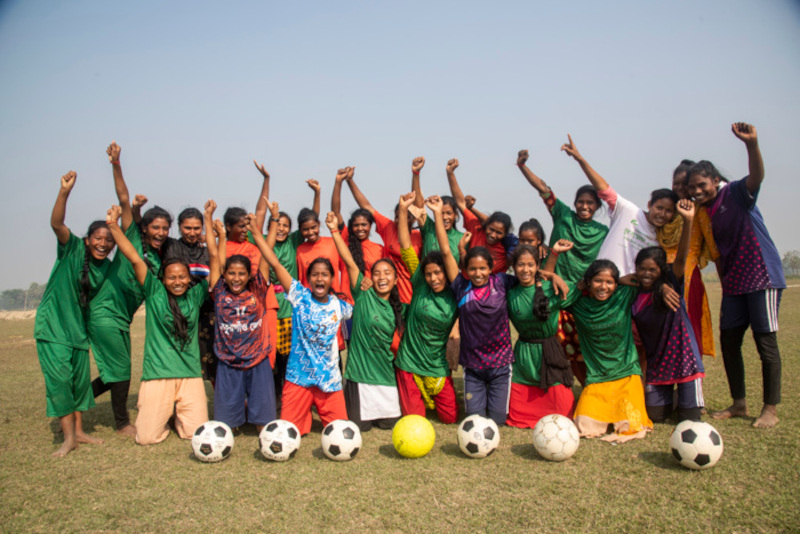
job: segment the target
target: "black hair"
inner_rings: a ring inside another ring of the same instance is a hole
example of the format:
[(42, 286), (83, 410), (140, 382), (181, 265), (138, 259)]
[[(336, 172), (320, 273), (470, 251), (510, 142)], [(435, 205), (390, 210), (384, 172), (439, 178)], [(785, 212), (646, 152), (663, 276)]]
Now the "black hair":
[[(183, 314), (175, 297), (168, 291), (166, 291), (168, 298), (169, 307), (173, 317), (172, 324), (172, 334), (181, 342), (181, 350), (185, 347), (189, 340), (189, 332), (188, 319)], [(163, 284), (163, 279), (166, 268), (174, 264), (179, 264), (184, 266), (190, 274), (189, 266), (183, 261), (177, 258), (171, 258), (163, 262), (161, 268), (160, 277)]]
[[(85, 245), (85, 257), (79, 281), (79, 303), (82, 308), (87, 308), (91, 299), (90, 292), (90, 285), (89, 274), (91, 258), (91, 252), (89, 247)], [(95, 232), (103, 228), (108, 229), (106, 222), (101, 220), (96, 220), (91, 223), (87, 231), (86, 239), (90, 238)]]
[(509, 215), (503, 212), (499, 211), (494, 211), (489, 217), (483, 225), (484, 229), (494, 222), (498, 222), (504, 226), (505, 230), (505, 234), (511, 231), (513, 227), (512, 221)]
[(463, 264), (464, 268), (467, 268), (471, 259), (479, 257), (484, 259), (487, 263), (490, 269), (493, 269), (494, 263), (493, 257), (488, 249), (484, 247), (480, 246), (476, 246), (469, 249), (463, 260)]
[(297, 216), (298, 228), (302, 226), (306, 222), (313, 221), (319, 224), (319, 219), (318, 215), (314, 210), (307, 208), (302, 208)]
[(596, 188), (591, 185), (584, 185), (577, 190), (575, 196), (574, 204), (576, 204), (578, 200), (582, 195), (587, 194), (593, 197), (598, 206), (598, 210), (603, 205), (602, 201), (599, 196)]
[(225, 272), (233, 264), (238, 263), (245, 267), (246, 271), (249, 273), (251, 272), (252, 264), (248, 257), (240, 254), (236, 254), (227, 258), (225, 263), (224, 270)]
[(662, 288), (667, 282), (667, 259), (666, 252), (659, 246), (651, 246), (640, 250), (637, 255), (635, 260), (635, 264), (637, 268), (647, 259), (652, 259), (656, 264), (660, 270), (660, 274), (650, 289), (652, 292), (652, 297), (655, 308), (660, 311), (668, 311), (668, 307), (665, 302), (663, 297)]
[(292, 224), (292, 220), (288, 213), (284, 212), (285, 211), (280, 211), (278, 217), (279, 219), (285, 217), (289, 222), (289, 228), (291, 229)]
[(618, 285), (619, 281), (619, 270), (613, 261), (605, 259), (598, 259), (593, 262), (586, 271), (584, 275), (584, 283), (586, 284), (587, 288), (590, 287), (591, 280), (599, 273), (606, 270), (610, 271), (614, 280)]
[(324, 257), (317, 257), (311, 262), (307, 268), (306, 274), (306, 278), (310, 280), (312, 270), (315, 265), (321, 263), (326, 266), (328, 270), (332, 277), (334, 276), (334, 269), (329, 259)]
[(518, 234), (520, 235), (524, 232), (532, 231), (536, 235), (539, 240), (541, 244), (545, 244), (546, 239), (546, 235), (544, 230), (540, 222), (535, 218), (531, 218), (520, 225)]
[(688, 183), (688, 171), (695, 163), (693, 160), (683, 159), (680, 163), (675, 169), (673, 173), (673, 180), (677, 176), (683, 173), (687, 173), (684, 179), (684, 184)]
[(538, 255), (538, 251), (531, 245), (523, 244), (516, 247), (512, 256), (512, 264), (516, 269), (516, 263), (524, 253), (532, 256), (537, 266), (537, 272), (535, 276), (535, 289), (533, 301), (533, 316), (542, 321), (547, 320), (550, 314), (550, 310), (548, 301), (544, 294), (541, 283), (542, 278), (538, 270), (541, 263)]
[(202, 223), (203, 219), (203, 214), (196, 208), (191, 207), (185, 209), (181, 211), (178, 217), (178, 224), (180, 225), (187, 219), (199, 219)]
[(659, 200), (664, 199), (669, 199), (673, 201), (676, 205), (680, 199), (678, 195), (671, 189), (661, 188), (663, 189), (658, 189), (651, 192), (651, 197), (649, 202), (650, 206)]
[(711, 162), (706, 160), (702, 160), (693, 164), (687, 171), (687, 183), (693, 175), (699, 175), (706, 178), (712, 179), (716, 177), (722, 182), (729, 182), (729, 180), (723, 176)]
[(367, 209), (359, 208), (352, 212), (347, 226), (348, 232), (348, 247), (355, 262), (360, 272), (366, 272), (366, 267), (363, 255), (363, 246), (361, 241), (355, 235), (353, 231), (353, 225), (356, 219), (363, 216), (371, 227), (374, 223), (374, 219), (372, 215)]
[(144, 233), (146, 229), (155, 219), (164, 218), (170, 227), (172, 225), (173, 219), (170, 213), (166, 210), (156, 205), (145, 212), (139, 224), (140, 230)]
[[(399, 291), (396, 284), (390, 291), (388, 301), (394, 313), (395, 321), (395, 328), (399, 336), (402, 336), (404, 332), (405, 324), (402, 313), (402, 302), (399, 296)], [(372, 267), (373, 271), (381, 263), (386, 263), (391, 266), (397, 277), (397, 269), (395, 263), (389, 258), (382, 258), (376, 262)]]
[[(429, 252), (421, 261), (418, 267), (424, 274), (426, 266), (433, 264), (439, 266), (446, 274), (446, 269), (443, 255), (440, 250), (435, 250)], [(445, 287), (450, 283), (445, 275)]]
[(246, 218), (247, 214), (246, 210), (240, 207), (229, 207), (226, 211), (223, 218), (224, 224), (226, 228), (236, 225), (242, 218)]
[(460, 221), (460, 212), (454, 197), (448, 195), (439, 196), (442, 201), (443, 206), (446, 205), (451, 207), (455, 215), (455, 220), (453, 226), (455, 228), (455, 222)]

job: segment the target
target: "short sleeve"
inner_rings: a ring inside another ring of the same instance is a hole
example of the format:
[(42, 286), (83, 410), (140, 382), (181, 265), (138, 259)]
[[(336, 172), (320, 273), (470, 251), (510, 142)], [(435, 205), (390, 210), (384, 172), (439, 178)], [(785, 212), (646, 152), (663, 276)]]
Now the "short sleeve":
[(751, 194), (746, 185), (747, 176), (726, 186), (730, 188), (730, 194), (735, 200), (739, 204), (743, 206), (748, 210), (752, 210), (756, 203), (758, 195), (760, 189), (753, 194)]
[[(84, 246), (83, 240), (75, 236), (70, 230), (70, 234), (67, 243), (62, 244), (58, 241), (57, 250), (57, 258), (62, 258), (75, 255), (79, 257), (85, 254)], [(81, 261), (83, 261), (83, 257), (80, 257)]]
[(470, 232), (474, 234), (478, 229), (482, 229), (482, 227), (479, 219), (473, 214), (471, 210), (468, 209), (463, 212), (464, 218), (464, 227)]
[(287, 239), (291, 244), (292, 247), (296, 250), (299, 245), (303, 243), (304, 239), (300, 231), (298, 230), (292, 232), (288, 235)]
[(199, 307), (203, 304), (208, 297), (208, 281), (204, 279), (197, 284), (190, 289), (189, 288), (188, 295), (189, 299)]
[(561, 221), (570, 216), (571, 210), (566, 204), (559, 199), (556, 199), (552, 205), (550, 211), (552, 219), (555, 222)]
[(569, 290), (567, 294), (567, 298), (561, 302), (560, 307), (565, 309), (575, 303), (580, 296), (581, 296), (582, 292), (577, 289), (577, 284), (572, 282), (566, 282)]
[(347, 302), (342, 299), (338, 299), (343, 320), (344, 319), (351, 319), (353, 312), (353, 305)]
[(609, 211), (613, 213), (616, 209), (616, 204), (618, 200), (618, 194), (611, 186), (606, 189), (601, 191), (597, 190), (598, 195), (601, 200), (605, 201), (608, 205)]
[(381, 214), (376, 210), (373, 211), (373, 216), (375, 223), (376, 230), (383, 239), (384, 232), (395, 223)]
[(308, 291), (297, 279), (293, 279), (289, 291), (286, 295), (286, 299), (295, 307), (299, 305), (303, 298), (303, 294)]
[(269, 284), (263, 276), (259, 270), (251, 279), (251, 291), (261, 298), (266, 298), (269, 288)]
[(413, 248), (401, 249), (401, 258), (408, 268), (409, 272), (413, 275), (416, 271), (419, 265), (419, 258), (416, 252)]

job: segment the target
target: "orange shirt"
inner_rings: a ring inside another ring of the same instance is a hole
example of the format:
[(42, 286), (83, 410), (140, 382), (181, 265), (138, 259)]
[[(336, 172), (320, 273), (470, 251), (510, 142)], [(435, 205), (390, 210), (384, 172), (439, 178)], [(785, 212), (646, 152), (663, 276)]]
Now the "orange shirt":
[[(397, 285), (401, 302), (408, 304), (411, 300), (413, 293), (411, 282), (411, 275), (401, 256), (397, 227), (394, 221), (387, 218), (376, 211), (372, 212), (375, 220), (376, 230), (381, 237), (384, 243), (384, 252), (394, 263), (397, 269), (398, 277), (398, 281)], [(418, 256), (422, 247), (422, 236), (418, 230), (413, 230), (411, 233), (412, 246)]]
[[(342, 293), (341, 272), (343, 268), (333, 239), (329, 237), (321, 237), (313, 244), (306, 242), (299, 245), (296, 255), (298, 268), (298, 277), (301, 284), (305, 287), (309, 287), (307, 276), (307, 271), (310, 264), (317, 258), (321, 257), (326, 258), (330, 261), (334, 271), (332, 283), (332, 289), (338, 293)], [(348, 300), (352, 304), (352, 299)]]
[[(367, 239), (361, 242), (364, 261), (366, 271), (364, 273), (365, 276), (371, 276), (372, 267), (376, 262), (385, 257), (385, 250), (383, 246)], [(353, 302), (350, 286), (350, 279), (346, 267), (343, 262), (340, 266), (342, 282), (342, 291), (346, 296), (346, 300), (351, 303)], [(346, 226), (341, 230), (341, 235), (345, 243), (349, 245), (349, 234)]]

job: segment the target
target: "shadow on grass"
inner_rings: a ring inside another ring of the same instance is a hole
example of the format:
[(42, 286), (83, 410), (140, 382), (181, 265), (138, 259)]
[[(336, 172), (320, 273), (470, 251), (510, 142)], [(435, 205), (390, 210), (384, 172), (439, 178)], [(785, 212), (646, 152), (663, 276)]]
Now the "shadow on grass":
[(315, 459), (322, 460), (327, 460), (327, 458), (324, 453), (322, 448), (321, 446), (312, 450), (312, 455)]
[(392, 444), (386, 444), (379, 447), (379, 453), (384, 456), (389, 458), (405, 460), (408, 459), (399, 454)]
[(543, 462), (548, 463), (548, 461), (540, 456), (533, 445), (534, 444), (518, 444), (512, 446), (511, 449), (512, 454), (525, 459), (539, 462)]
[(686, 471), (683, 467), (678, 464), (673, 456), (670, 452), (643, 452), (638, 454), (638, 458), (659, 468), (672, 471)]
[(440, 447), (440, 451), (445, 454), (451, 456), (462, 458), (469, 458), (462, 453), (457, 443), (446, 443)]

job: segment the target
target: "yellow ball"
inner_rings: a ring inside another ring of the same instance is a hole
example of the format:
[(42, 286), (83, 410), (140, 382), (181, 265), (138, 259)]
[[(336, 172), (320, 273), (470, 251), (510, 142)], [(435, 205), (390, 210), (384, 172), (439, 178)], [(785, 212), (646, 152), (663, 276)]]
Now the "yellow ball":
[(417, 415), (408, 415), (400, 419), (393, 428), (392, 437), (393, 444), (398, 453), (407, 458), (418, 458), (426, 455), (433, 448), (435, 441), (435, 432), (431, 423), (424, 417)]

